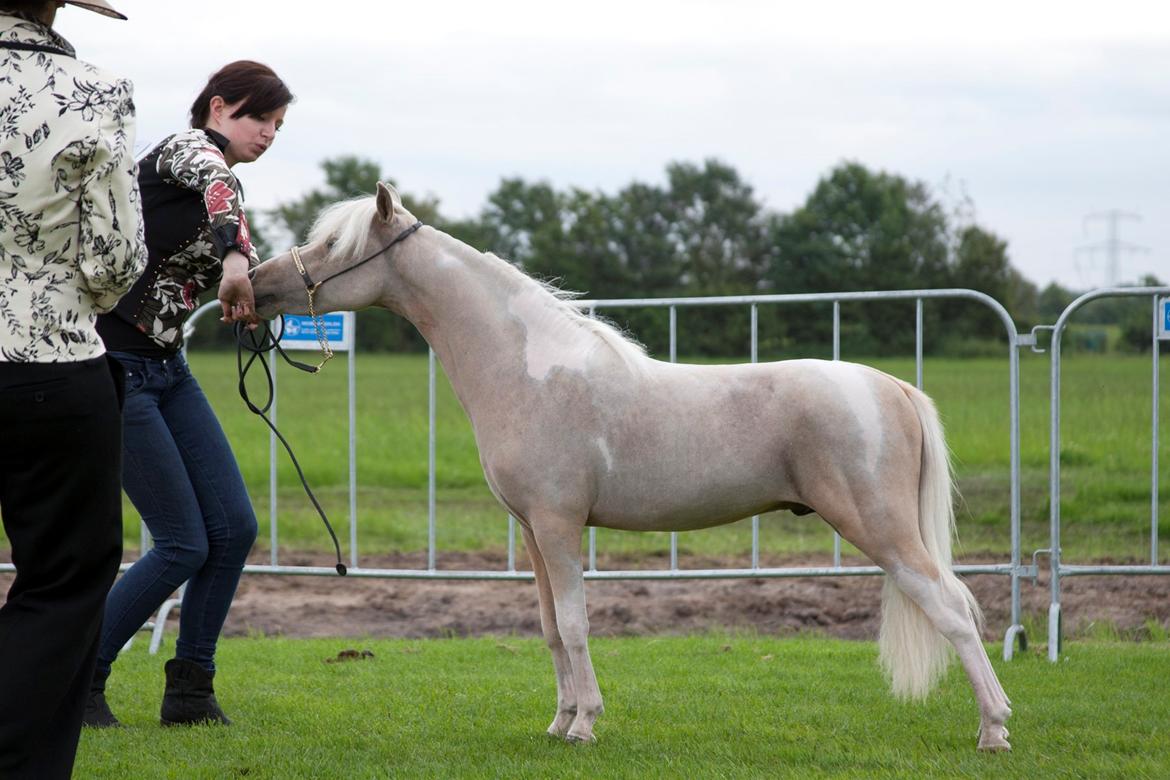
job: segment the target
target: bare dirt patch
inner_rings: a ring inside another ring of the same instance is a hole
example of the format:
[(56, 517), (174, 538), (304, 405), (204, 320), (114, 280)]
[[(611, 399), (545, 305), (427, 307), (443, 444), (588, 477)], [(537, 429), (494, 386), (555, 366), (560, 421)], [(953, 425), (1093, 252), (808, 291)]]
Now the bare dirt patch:
[[(256, 634), (307, 637), (341, 636), (415, 638), (494, 635), (539, 636), (540, 626), (536, 590), (532, 581), (482, 581), (387, 579), (328, 576), (285, 576), (254, 574), (243, 578), (224, 631), (229, 636)], [(878, 631), (881, 578), (872, 576), (762, 579), (589, 581), (586, 586), (591, 633), (598, 636), (691, 634), (716, 630), (745, 630), (774, 635), (814, 632), (847, 639), (875, 639)], [(1170, 576), (1076, 576), (1061, 582), (1065, 636), (1075, 637), (1097, 624), (1112, 626), (1122, 635), (1143, 636), (1150, 620), (1170, 630)], [(1010, 579), (1002, 575), (976, 575), (965, 578), (987, 615), (986, 640), (1001, 640), (1010, 620)], [(1045, 625), (1050, 591), (1045, 575), (1037, 586), (1025, 581), (1021, 590), (1023, 612), (1036, 624)], [(504, 570), (507, 562), (501, 555), (451, 554), (440, 557), (437, 568)], [(362, 558), (363, 568), (425, 569), (425, 560), (420, 555), (381, 555)], [(762, 566), (826, 566), (832, 562), (815, 557), (762, 560)], [(687, 568), (745, 567), (745, 559), (687, 559)], [(290, 553), (281, 557), (281, 564), (329, 566), (331, 561), (323, 556)], [(664, 562), (603, 561), (598, 568), (666, 567)], [(0, 590), (6, 593), (13, 575), (0, 573)], [(256, 553), (252, 562), (267, 564), (266, 554)]]
[[(535, 636), (541, 634), (536, 589), (531, 581), (462, 581), (254, 575), (243, 579), (225, 630), (230, 635), (261, 633), (299, 637), (316, 636), (435, 637), (511, 634)], [(690, 634), (715, 630), (745, 630), (779, 635), (810, 631), (847, 639), (873, 639), (877, 636), (882, 578), (873, 576), (763, 579), (591, 581), (585, 585), (592, 635)], [(1061, 581), (1065, 636), (1077, 636), (1095, 623), (1111, 625), (1125, 635), (1142, 636), (1150, 619), (1170, 628), (1170, 577), (1077, 576)], [(987, 615), (987, 640), (1001, 639), (1010, 622), (1010, 578), (1002, 575), (976, 575), (965, 578)], [(1022, 584), (1022, 610), (1041, 625), (1045, 624), (1050, 594), (1046, 576), (1036, 585)], [(438, 569), (506, 569), (502, 555), (450, 555), (440, 558)], [(367, 568), (426, 568), (420, 556), (370, 556), (361, 562)], [(806, 557), (763, 561), (766, 566), (829, 565), (831, 561)], [(741, 567), (745, 560), (688, 560), (690, 568)], [(329, 565), (328, 559), (291, 555), (281, 563)], [(633, 567), (630, 562), (608, 561), (600, 568)]]

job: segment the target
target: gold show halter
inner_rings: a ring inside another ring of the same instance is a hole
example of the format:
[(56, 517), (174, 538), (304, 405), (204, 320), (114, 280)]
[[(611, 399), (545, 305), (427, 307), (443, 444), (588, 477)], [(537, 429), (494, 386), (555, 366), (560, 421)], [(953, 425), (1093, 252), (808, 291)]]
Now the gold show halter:
[(321, 283), (312, 283), (300, 257), (299, 248), (293, 245), (291, 252), (293, 260), (299, 273), (306, 282), (306, 290), (308, 297), (308, 311), (313, 323), (319, 345), (323, 354), (323, 358), (313, 369), (312, 373), (318, 373), (329, 360), (333, 358), (334, 354), (328, 342), (326, 329), (323, 319), (315, 312), (314, 301), (314, 296)]
[(329, 346), (323, 320), (316, 314), (314, 306), (314, 294), (325, 282), (354, 270), (381, 255), (394, 246), (404, 240), (423, 226), (422, 221), (416, 221), (413, 225), (399, 233), (394, 239), (380, 249), (354, 264), (327, 277), (320, 282), (314, 282), (305, 267), (299, 253), (299, 247), (294, 245), (290, 250), (296, 269), (303, 280), (308, 297), (308, 307), (323, 354), (323, 359), (312, 372), (317, 373), (334, 355)]

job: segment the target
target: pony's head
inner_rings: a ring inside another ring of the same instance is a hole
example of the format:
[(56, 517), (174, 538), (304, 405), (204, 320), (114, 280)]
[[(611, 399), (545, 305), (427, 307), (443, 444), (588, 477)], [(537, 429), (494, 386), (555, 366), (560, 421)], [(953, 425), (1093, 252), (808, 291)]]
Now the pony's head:
[(265, 261), (251, 273), (257, 313), (266, 320), (283, 313), (304, 314), (309, 312), (309, 290), (313, 289), (313, 306), (318, 314), (333, 311), (362, 309), (384, 301), (391, 274), (386, 273), (397, 246), (380, 252), (416, 220), (403, 206), (399, 194), (389, 185), (379, 182), (376, 195), (340, 202), (322, 210), (310, 231), (307, 243)]

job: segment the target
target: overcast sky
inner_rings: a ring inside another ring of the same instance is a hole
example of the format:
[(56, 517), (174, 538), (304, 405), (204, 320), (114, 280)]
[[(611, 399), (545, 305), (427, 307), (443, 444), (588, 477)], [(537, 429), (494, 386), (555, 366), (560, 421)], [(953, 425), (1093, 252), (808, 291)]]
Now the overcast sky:
[(276, 144), (259, 162), (237, 168), (253, 209), (270, 207), (322, 184), (321, 159), (349, 153), (374, 160), (408, 193), (437, 196), (444, 215), (474, 216), (503, 176), (613, 193), (635, 180), (661, 185), (667, 163), (717, 158), (735, 167), (770, 209), (786, 213), (801, 204), (828, 169), (847, 159), (972, 197), (978, 223), (1007, 239), (1013, 264), (1040, 287), (1053, 280), (1079, 289), (1102, 285), (1106, 278), (1105, 254), (1075, 251), (1106, 240), (1106, 223), (1086, 216), (1114, 208), (1142, 217), (1120, 223), (1121, 238), (1149, 250), (1120, 256), (1123, 282), (1151, 272), (1170, 280), (1170, 9), (1165, 2), (902, 2), (736, 2), (634, 0), (585, 2), (336, 2), (110, 0), (131, 19), (121, 23), (67, 5), (56, 25), (85, 58), (135, 82), (140, 147), (185, 127), (187, 108), (212, 71), (234, 59), (253, 58), (273, 66), (297, 96)]

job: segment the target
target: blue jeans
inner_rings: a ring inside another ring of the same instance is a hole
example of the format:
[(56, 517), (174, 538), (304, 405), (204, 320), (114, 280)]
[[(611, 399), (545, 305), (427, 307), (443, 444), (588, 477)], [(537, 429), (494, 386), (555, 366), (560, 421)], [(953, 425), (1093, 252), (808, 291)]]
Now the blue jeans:
[(176, 657), (191, 660), (214, 672), (214, 652), (248, 553), (257, 535), (257, 521), (239, 469), (219, 422), (182, 356), (160, 360), (127, 353), (110, 353), (125, 367), (126, 397), (123, 418), (123, 487), (154, 538), (154, 547), (142, 557), (115, 583), (107, 599), (95, 680), (104, 681), (120, 649), (178, 587), (187, 582), (181, 608)]

